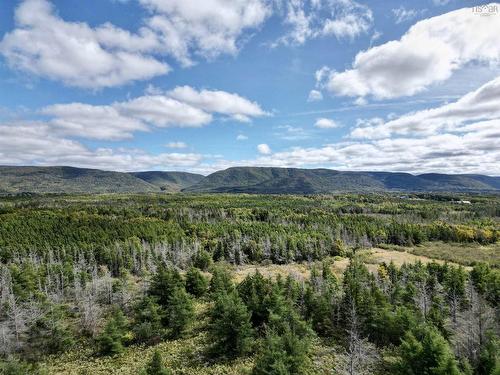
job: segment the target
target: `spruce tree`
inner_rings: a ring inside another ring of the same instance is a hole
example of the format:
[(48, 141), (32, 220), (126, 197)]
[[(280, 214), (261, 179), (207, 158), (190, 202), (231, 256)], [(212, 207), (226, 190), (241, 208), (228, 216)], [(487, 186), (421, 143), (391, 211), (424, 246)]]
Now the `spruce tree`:
[(180, 337), (194, 319), (194, 309), (192, 300), (183, 288), (176, 288), (169, 299), (168, 307), (166, 310), (166, 318), (170, 331), (171, 337)]
[(160, 354), (158, 350), (155, 350), (151, 359), (146, 368), (146, 375), (171, 375), (171, 373), (164, 365)]
[(121, 309), (116, 309), (111, 318), (106, 325), (103, 331), (98, 338), (100, 353), (104, 355), (115, 355), (121, 353), (123, 350), (126, 339), (127, 327), (128, 323), (126, 318)]
[(250, 321), (250, 314), (237, 292), (233, 291), (229, 293), (221, 292), (217, 294), (215, 303), (210, 313), (210, 320), (209, 331), (210, 341), (214, 343), (213, 348), (213, 354), (217, 356), (224, 356), (230, 358), (245, 354), (250, 350), (253, 331)]
[(431, 326), (425, 325), (408, 332), (407, 332), (399, 348), (400, 356), (397, 368), (398, 373), (402, 375), (459, 375), (461, 374), (458, 368), (457, 363), (448, 343), (435, 327)]
[(165, 313), (161, 306), (157, 303), (155, 298), (150, 296), (145, 296), (137, 305), (135, 308), (135, 324), (133, 330), (135, 335), (135, 339), (137, 342), (152, 343), (159, 340), (163, 336), (164, 330), (162, 323)]
[(204, 295), (208, 288), (208, 281), (201, 273), (197, 268), (191, 267), (186, 274), (186, 291), (192, 295), (196, 297), (200, 297)]
[(158, 303), (164, 308), (168, 308), (169, 300), (173, 293), (177, 288), (184, 288), (184, 282), (180, 274), (176, 269), (168, 268), (161, 266), (153, 277), (149, 290), (149, 294), (157, 298)]

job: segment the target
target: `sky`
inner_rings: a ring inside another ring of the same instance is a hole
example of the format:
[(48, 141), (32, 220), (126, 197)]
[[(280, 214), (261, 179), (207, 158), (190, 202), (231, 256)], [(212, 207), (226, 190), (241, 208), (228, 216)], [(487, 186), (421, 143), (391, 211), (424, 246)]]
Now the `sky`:
[(233, 166), (262, 166), (408, 172), (416, 174), (430, 172), (500, 174), (500, 4), (468, 0), (151, 0), (2, 0), (0, 6), (0, 165), (62, 165), (120, 171), (179, 170), (206, 174)]

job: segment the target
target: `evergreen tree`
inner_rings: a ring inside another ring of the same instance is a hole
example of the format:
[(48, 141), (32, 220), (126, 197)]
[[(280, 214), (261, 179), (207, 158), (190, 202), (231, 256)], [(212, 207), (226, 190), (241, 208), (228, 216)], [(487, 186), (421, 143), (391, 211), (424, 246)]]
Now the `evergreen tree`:
[(399, 374), (404, 375), (460, 375), (457, 363), (447, 341), (440, 334), (433, 326), (424, 325), (412, 331), (407, 332), (399, 348), (400, 353), (400, 357), (397, 368)]
[(106, 355), (113, 355), (121, 353), (123, 351), (126, 340), (127, 327), (128, 323), (126, 318), (121, 309), (116, 308), (110, 320), (107, 323), (103, 331), (98, 338), (99, 349), (101, 354)]
[(477, 375), (500, 375), (500, 341), (498, 337), (492, 335), (487, 339), (489, 339), (485, 346), (481, 352), (479, 358), (479, 362), (477, 370)]
[(242, 300), (235, 291), (228, 293), (222, 292), (216, 295), (216, 301), (210, 313), (210, 322), (209, 329), (210, 341), (214, 343), (213, 349), (213, 353), (217, 356), (235, 357), (246, 353), (250, 350), (253, 333), (252, 327), (250, 321), (250, 314)]
[(309, 340), (299, 337), (288, 328), (280, 336), (269, 330), (256, 361), (253, 371), (253, 375), (300, 375), (307, 374), (310, 368), (311, 362), (309, 355)]
[(191, 267), (186, 274), (186, 291), (192, 295), (196, 297), (200, 297), (204, 295), (208, 288), (208, 281), (201, 273), (197, 268)]
[(192, 300), (183, 288), (176, 288), (173, 292), (169, 300), (168, 307), (166, 311), (166, 320), (172, 337), (179, 337), (188, 327), (194, 318), (194, 309)]
[(169, 300), (173, 293), (177, 288), (185, 288), (184, 282), (180, 274), (176, 269), (168, 268), (161, 266), (153, 277), (149, 290), (149, 294), (157, 298), (158, 303), (164, 308), (168, 308)]
[(205, 250), (202, 250), (198, 252), (194, 258), (193, 262), (194, 266), (204, 271), (207, 271), (210, 266), (213, 262), (211, 254)]
[(146, 375), (171, 375), (171, 373), (163, 364), (160, 352), (157, 350), (155, 350), (151, 359), (146, 368)]
[(249, 275), (238, 285), (237, 289), (240, 296), (246, 305), (251, 315), (251, 319), (253, 327), (262, 327), (269, 320), (270, 302), (270, 295), (272, 292), (272, 284), (269, 280), (264, 278), (261, 273), (257, 272), (255, 274)]
[(228, 271), (224, 266), (219, 265), (213, 268), (212, 277), (210, 281), (210, 285), (209, 289), (211, 294), (214, 295), (221, 293), (228, 293), (234, 290), (234, 285), (232, 281), (231, 275)]
[(155, 298), (150, 296), (146, 296), (135, 306), (135, 323), (133, 331), (134, 331), (136, 341), (146, 343), (152, 343), (158, 341), (163, 336), (164, 330), (162, 323), (165, 313), (161, 306), (157, 303)]

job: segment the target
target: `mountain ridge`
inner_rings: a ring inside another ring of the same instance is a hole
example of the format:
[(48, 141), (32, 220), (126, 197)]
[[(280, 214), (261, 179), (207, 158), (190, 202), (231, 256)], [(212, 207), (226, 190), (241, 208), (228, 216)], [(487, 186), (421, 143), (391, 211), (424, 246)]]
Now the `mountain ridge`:
[(317, 169), (284, 168), (268, 167), (232, 167), (227, 169), (215, 172), (207, 176), (199, 182), (182, 190), (186, 192), (227, 193), (260, 193), (283, 194), (291, 193), (302, 194), (327, 193), (334, 192), (375, 192), (379, 191), (428, 192), (434, 192), (500, 191), (500, 177), (472, 174), (442, 174), (434, 173), (415, 175), (409, 173), (397, 172), (353, 171), (341, 171), (321, 168)]
[(35, 193), (138, 193), (161, 192), (210, 193), (298, 194), (318, 194), (343, 192), (500, 192), (500, 177), (475, 174), (451, 174), (429, 173), (416, 175), (401, 172), (355, 171), (341, 171), (323, 168), (311, 169), (267, 167), (233, 167), (215, 172), (206, 176), (189, 172), (163, 171), (121, 172), (63, 166), (40, 167), (30, 166), (0, 166), (0, 194)]

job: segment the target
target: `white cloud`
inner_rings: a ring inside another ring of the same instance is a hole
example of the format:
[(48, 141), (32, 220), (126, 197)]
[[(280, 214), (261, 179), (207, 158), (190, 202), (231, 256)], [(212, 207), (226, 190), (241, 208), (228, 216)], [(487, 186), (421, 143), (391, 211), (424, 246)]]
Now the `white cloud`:
[(242, 134), (238, 134), (236, 138), (237, 141), (243, 141), (248, 139), (248, 136)]
[(166, 147), (169, 148), (181, 149), (186, 148), (188, 147), (186, 143), (185, 142), (177, 141), (175, 142), (170, 142), (166, 144)]
[(403, 135), (413, 134), (420, 135), (436, 134), (440, 131), (457, 132), (463, 132), (466, 128), (466, 124), (474, 121), (478, 121), (500, 119), (500, 76), (475, 90), (465, 95), (456, 101), (442, 106), (410, 113), (386, 122), (381, 119), (374, 119), (369, 122), (359, 122), (351, 133), (351, 137), (356, 138), (367, 138), (371, 139), (388, 137), (394, 134)]
[(423, 138), (401, 138), (393, 139), (389, 138), (367, 142), (345, 142), (319, 147), (308, 148), (296, 147), (285, 151), (265, 154), (253, 160), (240, 161), (239, 165), (294, 167), (322, 167), (335, 169), (354, 170), (400, 171), (414, 173), (438, 172), (449, 173), (481, 173), (491, 175), (500, 175), (500, 120), (496, 120), (489, 122), (476, 124), (475, 129), (463, 135), (451, 134), (438, 134)]
[(340, 127), (341, 125), (337, 122), (331, 119), (325, 118), (318, 118), (315, 123), (314, 126), (318, 128), (325, 129), (331, 129)]
[(113, 104), (120, 112), (129, 117), (136, 118), (153, 125), (163, 127), (173, 126), (188, 127), (199, 127), (212, 121), (212, 115), (200, 109), (183, 102), (161, 95), (154, 95), (150, 96), (142, 96), (125, 102)]
[(266, 155), (271, 153), (272, 152), (270, 147), (266, 144), (259, 144), (257, 147), (258, 152), (261, 154)]
[(426, 11), (425, 9), (423, 10), (408, 9), (403, 6), (401, 6), (397, 8), (394, 8), (391, 10), (394, 16), (396, 24), (397, 24), (409, 21), (418, 17)]
[(162, 153), (154, 155), (135, 149), (118, 149), (100, 148), (92, 150), (76, 141), (67, 139), (54, 134), (51, 127), (42, 123), (16, 123), (14, 124), (0, 124), (0, 164), (7, 165), (69, 165), (79, 167), (96, 168), (108, 170), (131, 171), (153, 169), (162, 169), (191, 168), (199, 164), (204, 159), (202, 155), (191, 153)]
[(222, 54), (236, 54), (239, 49), (239, 45), (244, 42), (242, 36), (244, 31), (259, 28), (270, 15), (272, 10), (267, 1), (263, 0), (207, 0), (203, 1), (191, 0), (140, 0), (141, 4), (151, 12), (151, 16), (145, 23), (157, 33), (163, 49), (177, 59), (181, 64), (188, 66), (193, 64), (192, 54), (212, 59)]
[(218, 91), (204, 90), (198, 91), (189, 86), (181, 86), (167, 92), (167, 95), (177, 100), (184, 102), (201, 109), (210, 112), (214, 112), (231, 116), (236, 120), (245, 122), (249, 121), (250, 117), (256, 117), (265, 115), (265, 113), (258, 104), (236, 94), (222, 91)]
[(356, 97), (372, 96), (378, 99), (384, 99), (412, 95), (422, 91), (431, 85), (447, 80), (455, 71), (470, 63), (486, 63), (497, 64), (500, 60), (500, 44), (497, 37), (500, 33), (500, 23), (496, 17), (479, 17), (469, 7), (417, 22), (400, 40), (391, 41), (358, 53), (354, 60), (352, 68), (341, 73), (323, 68), (316, 75), (320, 80), (318, 84), (336, 95)]
[(95, 106), (79, 103), (72, 103), (70, 104), (58, 104), (46, 107), (41, 112), (46, 115), (53, 117), (51, 123), (54, 129), (64, 135), (74, 136), (95, 139), (106, 139), (110, 140), (129, 139), (133, 137), (133, 133), (137, 131), (146, 131), (148, 128), (146, 124), (140, 120), (132, 117), (121, 114), (117, 109), (111, 106)]
[(307, 101), (310, 102), (321, 101), (323, 98), (323, 96), (321, 92), (317, 90), (311, 90), (308, 96), (308, 97)]
[(196, 90), (188, 86), (183, 86), (163, 94), (155, 95), (145, 95), (122, 102), (116, 102), (109, 105), (92, 105), (79, 103), (59, 104), (49, 106), (44, 108), (40, 111), (43, 115), (50, 116), (50, 123), (54, 129), (62, 135), (96, 139), (117, 140), (131, 138), (136, 131), (147, 131), (154, 127), (200, 127), (213, 121), (215, 115), (227, 116), (238, 121), (248, 121), (252, 118), (266, 114), (258, 104), (238, 95), (220, 91)]
[(4, 56), (11, 67), (39, 76), (61, 81), (68, 85), (95, 89), (121, 85), (136, 80), (143, 80), (168, 73), (170, 68), (166, 63), (159, 61), (143, 52), (152, 48), (156, 44), (149, 30), (143, 29), (136, 36), (108, 24), (94, 29), (84, 23), (66, 22), (57, 15), (51, 4), (45, 0), (26, 0), (16, 9), (15, 16), (16, 28), (5, 35), (0, 44), (0, 53)]
[(278, 40), (275, 44), (290, 44), (300, 45), (304, 44), (307, 40), (324, 36), (334, 36), (339, 39), (347, 38), (352, 39), (367, 32), (371, 28), (373, 21), (373, 16), (371, 10), (366, 6), (360, 4), (353, 0), (334, 0), (325, 2), (314, 0), (289, 0), (286, 4), (284, 24), (290, 28), (288, 32)]

